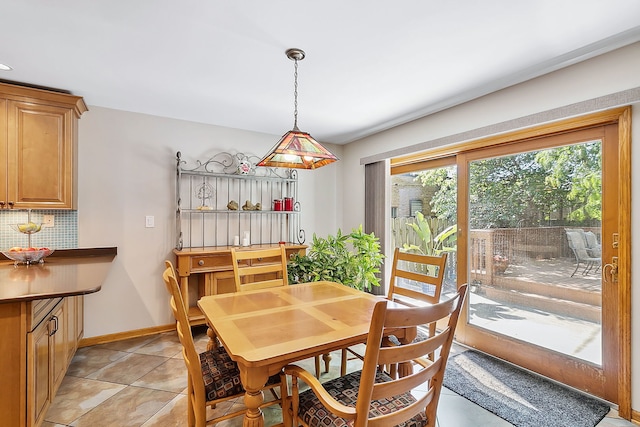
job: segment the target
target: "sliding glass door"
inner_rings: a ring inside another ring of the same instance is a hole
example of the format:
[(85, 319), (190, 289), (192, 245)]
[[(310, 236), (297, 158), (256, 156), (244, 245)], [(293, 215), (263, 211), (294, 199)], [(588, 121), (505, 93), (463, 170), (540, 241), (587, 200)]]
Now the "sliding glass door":
[(619, 269), (621, 264), (628, 266), (628, 212), (620, 209), (630, 201), (629, 184), (620, 180), (628, 163), (628, 138), (620, 136), (617, 120), (604, 120), (597, 123), (554, 131), (525, 133), (498, 141), (483, 141), (456, 148), (451, 155), (404, 165), (392, 165), (392, 236), (396, 247), (421, 251), (447, 251), (452, 264), (448, 268), (449, 285), (444, 287), (443, 296), (456, 289), (452, 284), (468, 283), (470, 290), (465, 311), (455, 338), (460, 342), (620, 405), (621, 411), (630, 410), (630, 379), (622, 376), (630, 367), (628, 336), (630, 332), (629, 277)]

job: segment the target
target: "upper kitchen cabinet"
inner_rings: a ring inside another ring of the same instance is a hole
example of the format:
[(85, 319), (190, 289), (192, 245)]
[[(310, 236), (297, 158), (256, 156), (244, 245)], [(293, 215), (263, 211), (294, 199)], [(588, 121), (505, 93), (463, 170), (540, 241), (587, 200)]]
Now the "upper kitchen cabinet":
[(88, 108), (81, 97), (59, 92), (0, 83), (0, 149), (5, 155), (0, 160), (0, 208), (33, 209), (75, 209), (77, 196), (77, 120)]

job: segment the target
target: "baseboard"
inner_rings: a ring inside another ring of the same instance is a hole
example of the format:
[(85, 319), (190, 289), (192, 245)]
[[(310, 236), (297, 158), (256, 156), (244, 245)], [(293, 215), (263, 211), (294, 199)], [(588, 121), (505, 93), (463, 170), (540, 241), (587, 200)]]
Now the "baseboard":
[(140, 329), (105, 335), (81, 339), (78, 345), (79, 348), (118, 341), (134, 338), (152, 335), (165, 332), (175, 331), (175, 324), (169, 324), (171, 325), (166, 325)]
[(634, 424), (639, 425), (640, 425), (640, 411), (637, 411), (632, 409), (631, 414), (631, 420)]

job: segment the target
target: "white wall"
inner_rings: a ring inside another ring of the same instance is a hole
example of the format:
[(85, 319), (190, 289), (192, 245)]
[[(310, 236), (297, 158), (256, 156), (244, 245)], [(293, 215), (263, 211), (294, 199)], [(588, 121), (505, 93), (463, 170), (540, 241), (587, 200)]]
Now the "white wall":
[[(364, 166), (360, 165), (360, 159), (392, 150), (417, 144), (560, 107), (629, 89), (640, 87), (640, 42), (632, 45), (519, 85), (514, 86), (465, 104), (349, 144), (345, 148), (343, 160), (341, 164), (345, 188), (342, 200), (343, 216), (342, 228), (349, 228), (364, 221)], [(640, 284), (640, 277), (632, 274), (632, 408), (640, 411), (640, 360), (637, 356), (640, 351), (640, 293), (634, 291)], [(640, 188), (640, 174), (635, 173), (632, 178), (633, 199), (632, 204), (632, 224), (640, 224), (640, 193), (635, 189)], [(640, 103), (633, 106), (632, 123), (632, 145), (637, 145), (640, 140)], [(640, 170), (640, 150), (635, 146), (632, 150), (632, 171)], [(640, 243), (640, 230), (636, 226), (632, 230), (632, 245)], [(640, 251), (632, 251), (632, 266), (640, 265)]]
[[(118, 246), (118, 256), (101, 291), (85, 297), (85, 338), (169, 324), (173, 322), (161, 273), (164, 259), (174, 259), (172, 251), (175, 246), (175, 155), (178, 150), (186, 161), (205, 160), (219, 152), (242, 152), (263, 156), (277, 141), (280, 135), (269, 135), (90, 106), (79, 122), (78, 247)], [(300, 170), (298, 198), (302, 208), (301, 226), (306, 230), (308, 243), (314, 232), (323, 235), (335, 232), (339, 218), (336, 204), (339, 164), (332, 164), (315, 171)], [(145, 228), (145, 215), (155, 216), (155, 228)], [(340, 157), (342, 148), (328, 145)]]

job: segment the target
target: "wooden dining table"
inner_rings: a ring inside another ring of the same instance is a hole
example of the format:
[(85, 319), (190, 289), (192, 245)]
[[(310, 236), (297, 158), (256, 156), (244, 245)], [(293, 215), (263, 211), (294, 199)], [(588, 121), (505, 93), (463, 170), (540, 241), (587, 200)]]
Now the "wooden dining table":
[[(246, 391), (244, 402), (247, 408), (243, 423), (243, 427), (264, 427), (264, 419), (260, 407), (263, 402), (262, 390), (269, 376), (278, 373), (287, 364), (365, 342), (368, 334), (373, 308), (376, 302), (383, 298), (336, 283), (323, 281), (237, 293), (222, 294), (202, 297), (197, 303), (213, 332), (222, 343), (232, 359), (238, 364), (242, 383)], [(414, 339), (409, 336), (401, 338)]]

